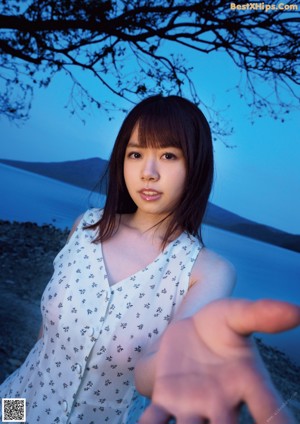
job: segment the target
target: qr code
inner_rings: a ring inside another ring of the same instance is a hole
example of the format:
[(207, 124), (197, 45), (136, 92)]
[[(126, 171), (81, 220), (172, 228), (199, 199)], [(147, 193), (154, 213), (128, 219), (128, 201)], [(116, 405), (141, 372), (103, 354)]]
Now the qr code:
[(26, 399), (24, 398), (3, 398), (2, 401), (2, 422), (25, 422), (26, 420)]

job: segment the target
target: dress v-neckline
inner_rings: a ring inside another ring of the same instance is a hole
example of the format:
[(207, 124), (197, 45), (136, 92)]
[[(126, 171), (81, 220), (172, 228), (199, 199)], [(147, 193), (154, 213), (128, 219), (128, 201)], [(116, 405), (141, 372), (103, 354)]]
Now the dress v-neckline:
[(167, 255), (169, 251), (179, 240), (185, 232), (184, 231), (180, 233), (180, 235), (168, 244), (164, 251), (160, 252), (154, 260), (139, 270), (120, 280), (115, 283), (111, 284), (109, 281), (108, 274), (105, 261), (102, 247), (102, 243), (100, 243), (100, 253), (103, 265), (104, 273), (105, 277), (106, 276), (105, 280), (107, 281), (109, 288), (110, 288), (112, 292), (117, 286), (122, 285), (125, 281), (133, 279), (134, 279), (134, 281), (138, 274), (145, 272), (147, 270), (161, 259), (162, 257)]

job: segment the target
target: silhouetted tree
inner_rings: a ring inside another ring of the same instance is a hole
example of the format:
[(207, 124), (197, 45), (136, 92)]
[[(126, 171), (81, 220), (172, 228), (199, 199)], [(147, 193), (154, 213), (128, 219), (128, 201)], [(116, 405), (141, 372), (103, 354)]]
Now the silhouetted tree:
[[(237, 6), (245, 10), (232, 9), (230, 1), (216, 0), (199, 1), (181, 0), (30, 0), (3, 0), (0, 9), (0, 73), (1, 81), (0, 112), (11, 119), (25, 119), (28, 115), (35, 86), (46, 87), (57, 72), (64, 72), (73, 80), (72, 107), (85, 108), (90, 101), (99, 107), (106, 107), (106, 102), (94, 94), (78, 75), (77, 68), (93, 75), (98, 82), (116, 95), (133, 102), (146, 95), (157, 92), (182, 94), (183, 90), (190, 90), (189, 94), (195, 102), (199, 102), (190, 73), (191, 69), (184, 57), (186, 50), (191, 49), (204, 56), (213, 52), (226, 52), (241, 72), (241, 78), (236, 87), (251, 108), (260, 114), (266, 110), (277, 119), (279, 113), (288, 113), (290, 107), (299, 104), (297, 89), (299, 82), (299, 20), (296, 14), (298, 6), (296, 1), (291, 1), (284, 5), (278, 2), (275, 10), (266, 10), (264, 3), (244, 3)], [(256, 84), (256, 79), (264, 80), (265, 84)], [(179, 45), (181, 54), (176, 54), (177, 49), (171, 49)]]

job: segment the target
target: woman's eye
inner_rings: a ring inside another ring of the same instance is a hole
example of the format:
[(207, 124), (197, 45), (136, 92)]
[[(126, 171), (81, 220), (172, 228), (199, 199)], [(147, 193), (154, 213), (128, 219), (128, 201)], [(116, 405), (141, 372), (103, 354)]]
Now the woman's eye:
[(137, 159), (141, 157), (141, 154), (137, 152), (132, 152), (128, 154), (129, 159), (130, 158)]
[(176, 159), (176, 158), (175, 154), (171, 153), (165, 153), (163, 156), (163, 158), (169, 160)]

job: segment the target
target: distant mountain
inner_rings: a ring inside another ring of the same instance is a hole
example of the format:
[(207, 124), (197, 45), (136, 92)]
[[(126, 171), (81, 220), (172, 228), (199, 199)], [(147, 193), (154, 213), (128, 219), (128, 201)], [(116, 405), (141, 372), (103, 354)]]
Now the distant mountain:
[[(90, 190), (97, 189), (104, 192), (99, 186), (99, 182), (107, 167), (107, 161), (99, 158), (93, 158), (89, 159), (61, 162), (29, 162), (0, 159), (0, 163), (19, 168), (68, 183), (77, 186)], [(213, 204), (209, 203), (205, 217), (204, 222), (209, 225), (213, 226), (279, 246), (288, 249), (300, 252), (300, 235), (295, 235), (287, 233), (265, 225), (259, 224), (233, 213)]]
[(206, 224), (223, 229), (272, 244), (291, 250), (298, 252), (300, 252), (300, 235), (296, 235), (285, 232), (266, 225), (260, 224), (237, 215), (209, 202), (204, 220)]
[(88, 159), (60, 162), (30, 162), (0, 159), (0, 163), (19, 168), (48, 177), (90, 190), (94, 190), (99, 183), (100, 178), (105, 172), (108, 162), (99, 158)]

